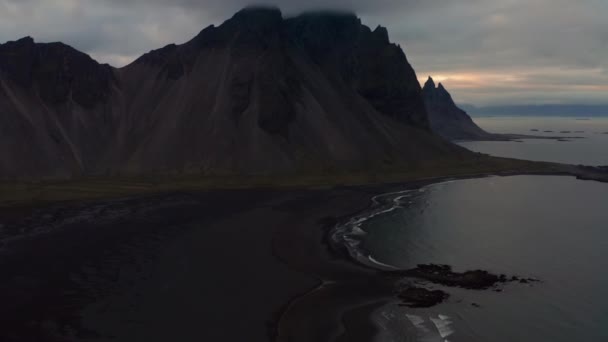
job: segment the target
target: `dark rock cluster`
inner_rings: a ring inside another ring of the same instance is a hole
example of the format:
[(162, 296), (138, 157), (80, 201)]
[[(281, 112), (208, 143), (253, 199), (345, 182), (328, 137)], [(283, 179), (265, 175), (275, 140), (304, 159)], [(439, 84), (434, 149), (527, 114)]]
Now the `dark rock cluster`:
[(449, 294), (442, 290), (431, 290), (417, 286), (413, 286), (408, 282), (403, 280), (410, 278), (419, 279), (434, 284), (450, 287), (456, 287), (471, 290), (487, 290), (492, 289), (497, 292), (501, 292), (504, 290), (497, 285), (513, 282), (512, 283), (528, 284), (540, 282), (539, 279), (514, 276), (508, 278), (505, 274), (497, 275), (484, 270), (477, 270), (462, 272), (454, 272), (451, 266), (445, 265), (427, 264), (429, 265), (418, 265), (415, 269), (385, 272), (387, 275), (398, 278), (396, 296), (402, 301), (405, 306), (417, 308), (431, 307), (441, 303), (449, 298)]
[(408, 287), (401, 289), (397, 292), (397, 296), (403, 303), (401, 305), (413, 308), (429, 308), (441, 303), (450, 297), (448, 294), (440, 290), (429, 290), (424, 288), (418, 287)]

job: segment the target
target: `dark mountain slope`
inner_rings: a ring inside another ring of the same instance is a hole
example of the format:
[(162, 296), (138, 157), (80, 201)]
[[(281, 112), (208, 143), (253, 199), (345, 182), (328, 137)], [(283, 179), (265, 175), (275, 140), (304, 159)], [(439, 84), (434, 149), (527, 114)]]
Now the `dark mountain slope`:
[(431, 127), (434, 132), (449, 140), (505, 140), (497, 135), (492, 134), (485, 131), (475, 124), (469, 115), (464, 111), (457, 107), (448, 91), (444, 87), (440, 82), (437, 87), (430, 76), (423, 88), (423, 95)]
[[(457, 106), (449, 93), (441, 83), (436, 87), (433, 80), (430, 76), (423, 88), (423, 96), (431, 128), (434, 132), (448, 140), (475, 141), (511, 141), (523, 139), (541, 139), (560, 140), (564, 137), (556, 136), (543, 136), (512, 134), (499, 134), (486, 132), (477, 125), (468, 114)], [(582, 137), (569, 137), (579, 139)]]
[(85, 54), (61, 43), (37, 44), (30, 37), (0, 45), (0, 155), (0, 177), (48, 178), (65, 177), (95, 170), (98, 156), (105, 151), (113, 131), (111, 98), (115, 81), (112, 68), (106, 65), (100, 65)]
[[(187, 44), (169, 46), (146, 54), (127, 67), (115, 69), (96, 63), (87, 56), (61, 44), (35, 44), (30, 40), (2, 45), (0, 49), (1, 82), (0, 105), (2, 126), (11, 133), (0, 135), (3, 155), (10, 155), (0, 165), (0, 177), (52, 177), (94, 174), (166, 174), (277, 175), (359, 171), (390, 167), (405, 168), (420, 161), (467, 153), (431, 134), (420, 87), (402, 50), (390, 42), (385, 28), (372, 31), (353, 15), (316, 13), (285, 20), (276, 9), (245, 9), (219, 27), (209, 26)], [(16, 53), (28, 50), (35, 61), (15, 69)], [(30, 46), (16, 49), (16, 43)]]

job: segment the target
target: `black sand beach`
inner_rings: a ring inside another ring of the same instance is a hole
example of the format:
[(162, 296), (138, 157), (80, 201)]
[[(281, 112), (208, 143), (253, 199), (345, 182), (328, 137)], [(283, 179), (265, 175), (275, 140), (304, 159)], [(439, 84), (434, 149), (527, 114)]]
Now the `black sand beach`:
[(92, 202), (72, 202), (37, 208), (0, 208), (1, 246), (0, 273), (3, 277), (0, 293), (0, 336), (2, 341), (188, 341), (214, 340), (237, 341), (370, 341), (377, 331), (368, 317), (374, 309), (388, 302), (398, 302), (394, 276), (355, 263), (329, 247), (326, 232), (340, 221), (369, 207), (371, 198), (377, 194), (420, 187), (440, 180), (429, 180), (401, 184), (297, 190), (233, 190), (167, 194)]
[[(4, 235), (24, 236), (11, 241), (4, 236), (0, 269), (3, 276), (0, 313), (2, 320), (0, 333), (3, 341), (71, 341), (75, 340), (150, 341), (168, 341), (233, 340), (266, 341), (273, 337), (283, 340), (306, 324), (306, 331), (317, 336), (340, 336), (342, 312), (358, 302), (365, 306), (371, 304), (367, 294), (331, 288), (330, 305), (323, 307), (323, 290), (310, 307), (296, 305), (302, 296), (319, 287), (322, 281), (356, 278), (370, 272), (331, 255), (323, 243), (324, 222), (362, 210), (368, 205), (373, 191), (360, 188), (299, 191), (221, 191), (193, 194), (177, 194), (90, 203), (56, 205), (42, 209), (2, 210), (1, 215)], [(320, 313), (334, 317), (322, 324)], [(303, 333), (298, 340), (311, 340)], [(369, 294), (377, 302), (378, 293)], [(350, 321), (361, 315), (348, 315)]]

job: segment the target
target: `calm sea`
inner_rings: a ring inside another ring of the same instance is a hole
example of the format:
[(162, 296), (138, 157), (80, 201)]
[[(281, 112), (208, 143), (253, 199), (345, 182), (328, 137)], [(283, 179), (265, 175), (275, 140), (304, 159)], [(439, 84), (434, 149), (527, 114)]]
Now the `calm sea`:
[[(381, 213), (370, 212), (369, 218), (352, 220), (350, 240), (354, 248), (374, 262), (401, 268), (410, 268), (422, 263), (451, 264), (456, 270), (485, 269), (500, 274), (537, 278), (543, 282), (532, 284), (509, 283), (503, 287), (502, 292), (455, 289), (444, 289), (452, 295), (447, 302), (431, 309), (412, 309), (401, 307), (396, 303), (386, 305), (375, 312), (374, 319), (382, 331), (377, 341), (449, 341), (456, 342), (495, 341), (499, 342), (576, 341), (608, 341), (608, 184), (583, 181), (570, 177), (548, 176), (514, 176), (463, 180), (433, 185), (422, 189), (387, 195), (378, 200), (386, 204)], [(418, 285), (432, 288), (443, 288), (422, 282)]]
[[(546, 140), (536, 140), (528, 139), (521, 142), (465, 142), (460, 145), (474, 151), (499, 156), (533, 160), (590, 165), (608, 165), (608, 117), (592, 117), (588, 118), (572, 117), (478, 117), (473, 119), (479, 126), (492, 133), (506, 133), (561, 137), (568, 141)], [(584, 139), (578, 139), (574, 137), (581, 137)]]
[[(457, 270), (486, 269), (496, 273), (541, 279), (540, 283), (531, 284), (509, 283), (502, 288), (502, 292), (445, 288), (421, 282), (417, 285), (446, 290), (452, 295), (447, 302), (431, 309), (413, 309), (401, 307), (396, 303), (388, 304), (377, 310), (373, 317), (381, 331), (377, 341), (525, 342), (608, 341), (608, 199), (608, 184), (577, 180), (571, 177), (547, 176), (514, 176), (461, 180), (432, 185), (422, 189), (384, 195), (374, 199), (380, 206), (353, 219), (345, 228), (353, 250), (358, 252), (361, 259), (378, 266), (389, 265), (400, 268), (410, 268), (422, 263), (449, 264)], [(566, 137), (581, 136), (586, 138), (563, 142), (547, 140), (527, 140), (523, 142), (475, 142), (462, 144), (472, 150), (500, 156), (594, 165), (608, 165), (608, 133), (608, 118), (593, 118), (586, 120), (571, 118), (524, 118), (494, 117), (475, 119), (484, 128), (490, 132), (557, 135)]]

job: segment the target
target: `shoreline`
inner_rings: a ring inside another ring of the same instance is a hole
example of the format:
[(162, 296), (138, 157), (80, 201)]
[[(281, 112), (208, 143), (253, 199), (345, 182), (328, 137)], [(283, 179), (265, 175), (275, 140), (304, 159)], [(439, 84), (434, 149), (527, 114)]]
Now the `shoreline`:
[[(378, 272), (335, 254), (328, 246), (328, 228), (370, 208), (374, 196), (393, 191), (414, 189), (444, 181), (495, 176), (529, 175), (529, 172), (504, 172), (428, 178), (407, 182), (301, 190), (222, 190), (141, 196), (118, 200), (76, 203), (58, 203), (50, 208), (27, 209), (12, 214), (26, 219), (23, 224), (49, 224), (62, 231), (20, 242), (24, 252), (0, 263), (0, 271), (8, 275), (1, 297), (10, 295), (24, 284), (45, 284), (50, 289), (32, 288), (39, 294), (30, 299), (11, 295), (12, 308), (21, 308), (23, 317), (41, 316), (42, 321), (33, 325), (9, 326), (16, 333), (45, 333), (44, 322), (56, 320), (71, 323), (84, 321), (81, 333), (94, 332), (118, 336), (126, 332), (124, 342), (144, 335), (149, 341), (164, 340), (170, 336), (153, 333), (159, 327), (211, 339), (216, 329), (228, 329), (232, 323), (219, 321), (207, 331), (187, 330), (193, 313), (179, 312), (197, 302), (201, 305), (190, 309), (212, 321), (242, 310), (244, 302), (252, 307), (243, 313), (243, 332), (233, 331), (233, 338), (266, 341), (274, 329), (278, 341), (306, 341), (306, 337), (292, 332), (314, 332), (316, 340), (327, 340), (331, 337), (360, 336), (362, 342), (375, 334), (372, 323), (363, 324), (362, 319), (378, 308), (370, 304), (397, 302), (393, 288)], [(145, 261), (151, 265), (132, 265), (152, 272), (152, 282), (139, 280), (133, 285), (123, 285), (122, 274), (131, 275), (119, 255), (140, 256), (140, 247), (121, 248), (126, 227), (134, 242), (154, 232), (151, 237), (160, 244), (151, 252), (157, 258)], [(72, 292), (77, 301), (62, 310), (63, 301), (54, 297), (57, 290)], [(48, 263), (60, 263), (67, 257), (71, 262), (53, 271), (53, 282), (45, 283)], [(121, 253), (107, 261), (101, 251), (115, 245)], [(152, 332), (140, 332), (141, 326), (132, 326), (128, 319), (148, 323)], [(4, 222), (10, 210), (0, 210), (0, 223), (5, 228), (13, 229)], [(82, 223), (61, 223), (89, 212)], [(38, 305), (60, 305), (52, 311), (44, 310), (40, 314)], [(100, 251), (79, 246), (85, 238)], [(110, 273), (109, 281), (98, 283), (95, 277)], [(0, 313), (3, 318), (14, 314), (8, 305)], [(27, 335), (23, 341), (33, 338), (44, 341), (43, 335)], [(27, 265), (32, 274), (20, 274), (19, 269)], [(123, 296), (108, 295), (110, 285)], [(168, 291), (161, 286), (168, 279), (173, 280)], [(91, 275), (82, 278), (83, 269), (92, 268)], [(164, 221), (178, 226), (168, 231)], [(533, 175), (571, 175), (553, 172)], [(194, 294), (182, 303), (184, 293)], [(73, 275), (78, 275), (80, 283), (74, 284)], [(165, 317), (158, 307), (173, 315)], [(257, 296), (265, 300), (248, 303)], [(207, 275), (215, 279), (212, 283), (205, 280)], [(43, 248), (34, 252), (31, 244)], [(223, 308), (212, 315), (211, 308)], [(27, 264), (25, 260), (36, 260), (34, 265)], [(97, 294), (89, 299), (91, 288)], [(206, 270), (201, 274), (187, 270)], [(191, 291), (205, 289), (201, 294)], [(78, 332), (78, 325), (70, 327)], [(127, 214), (118, 214), (126, 208)], [(89, 260), (89, 254), (98, 259)], [(20, 275), (13, 280), (11, 274)]]
[[(341, 244), (337, 241), (332, 241), (333, 228), (326, 226), (320, 230), (324, 232), (323, 243), (327, 249), (328, 258), (325, 262), (335, 262), (334, 258), (338, 258), (360, 268), (362, 278), (368, 277), (372, 271), (371, 277), (378, 281), (369, 282), (358, 290), (363, 293), (367, 290), (375, 289), (376, 293), (371, 298), (367, 298), (367, 305), (362, 296), (356, 306), (354, 301), (342, 307), (340, 313), (340, 325), (335, 329), (343, 329), (341, 335), (334, 339), (326, 340), (347, 341), (371, 341), (370, 336), (374, 336), (378, 331), (374, 330), (374, 325), (370, 318), (373, 312), (383, 305), (390, 304), (404, 305), (400, 300), (407, 298), (426, 307), (432, 307), (442, 302), (448, 294), (443, 291), (435, 291), (416, 293), (420, 290), (425, 291), (424, 288), (411, 287), (414, 291), (413, 297), (408, 297), (407, 293), (399, 294), (391, 291), (381, 279), (383, 275), (400, 279), (419, 280), (446, 288), (461, 288), (473, 290), (495, 290), (500, 292), (501, 286), (508, 283), (522, 283), (526, 284), (540, 282), (535, 278), (524, 278), (502, 274), (493, 274), (483, 270), (471, 270), (461, 273), (453, 272), (451, 266), (445, 265), (425, 264), (413, 269), (390, 269), (381, 264), (371, 265), (358, 259), (350, 253), (344, 250), (337, 250), (331, 243)], [(546, 173), (515, 173), (469, 175), (457, 177), (436, 177), (404, 183), (386, 184), (379, 186), (368, 186), (363, 188), (374, 189), (375, 195), (370, 195), (367, 207), (350, 215), (346, 215), (335, 221), (334, 226), (346, 218), (351, 218), (374, 209), (374, 205), (381, 205), (374, 199), (379, 196), (389, 195), (392, 191), (399, 190), (391, 194), (397, 194), (451, 181), (489, 177), (534, 176), (561, 176), (574, 177), (583, 181), (596, 179), (585, 179), (580, 176), (558, 172)], [(318, 292), (326, 291), (323, 284), (303, 295), (293, 298), (282, 315), (289, 316), (292, 305), (305, 297), (319, 295)], [(359, 287), (358, 280), (344, 279), (342, 283), (331, 282), (330, 286), (337, 287)], [(344, 327), (348, 321), (347, 317), (351, 317), (351, 321), (358, 321), (356, 325), (361, 331), (350, 331)], [(426, 298), (429, 294), (439, 295), (440, 299)], [(286, 341), (301, 341), (291, 336)], [(360, 340), (355, 336), (368, 336)], [(368, 318), (364, 323), (362, 317)], [(343, 339), (347, 335), (351, 339)], [(368, 303), (373, 301), (376, 305)], [(341, 292), (347, 292), (342, 288)], [(417, 308), (416, 304), (411, 308)]]
[(581, 178), (603, 182), (608, 182), (608, 171), (599, 167), (528, 161), (508, 158), (493, 157), (481, 154), (474, 154), (473, 158), (458, 160), (446, 160), (430, 161), (424, 164), (356, 172), (318, 174), (314, 172), (306, 173), (306, 176), (287, 175), (283, 176), (206, 176), (200, 175), (166, 176), (76, 178), (71, 180), (41, 181), (8, 180), (0, 181), (0, 210), (9, 208), (13, 210), (35, 206), (39, 207), (57, 203), (68, 203), (72, 201), (95, 201), (138, 196), (146, 196), (171, 193), (225, 190), (283, 190), (326, 189), (336, 187), (380, 186), (449, 178), (478, 177), (492, 175), (569, 175)]
[[(314, 310), (305, 306), (320, 307), (320, 304), (314, 305), (305, 302), (313, 302), (316, 297), (339, 297), (348, 296), (349, 291), (357, 293), (357, 298), (339, 304), (339, 299), (327, 300), (323, 303), (334, 302), (334, 316), (322, 318), (325, 321), (333, 319), (336, 324), (332, 333), (327, 332), (322, 340), (333, 341), (369, 341), (378, 332), (370, 318), (372, 313), (381, 306), (388, 304), (403, 305), (395, 290), (396, 279), (400, 277), (404, 279), (418, 279), (439, 285), (444, 285), (457, 279), (468, 278), (462, 284), (457, 281), (451, 286), (482, 290), (513, 280), (505, 279), (503, 275), (497, 276), (481, 271), (462, 273), (453, 273), (450, 269), (439, 277), (430, 276), (435, 272), (436, 265), (430, 265), (431, 272), (427, 274), (424, 269), (400, 270), (388, 270), (366, 264), (354, 259), (353, 256), (344, 251), (338, 251), (331, 244), (331, 234), (336, 224), (373, 208), (375, 197), (384, 195), (392, 191), (405, 192), (448, 181), (497, 176), (516, 176), (512, 174), (469, 175), (461, 177), (448, 177), (432, 178), (405, 183), (360, 187), (368, 191), (367, 204), (361, 209), (334, 219), (331, 223), (322, 224), (316, 228), (320, 244), (325, 250), (320, 251), (322, 258), (316, 265), (334, 265), (342, 263), (342, 267), (355, 270), (356, 275), (327, 277), (317, 270), (317, 275), (321, 284), (306, 293), (292, 298), (285, 308), (276, 326), (288, 332), (279, 331), (277, 341), (309, 341), (306, 337), (290, 334), (292, 322), (307, 317), (315, 316)], [(426, 293), (416, 293), (410, 299), (424, 303)], [(361, 330), (349, 331), (345, 326), (349, 323)], [(336, 330), (341, 331), (340, 335), (332, 335)], [(368, 317), (367, 321), (363, 322), (363, 317)], [(440, 303), (443, 299), (431, 305)], [(358, 324), (351, 324), (354, 320)]]

